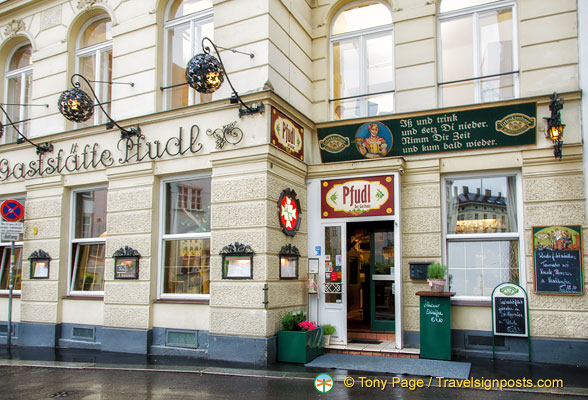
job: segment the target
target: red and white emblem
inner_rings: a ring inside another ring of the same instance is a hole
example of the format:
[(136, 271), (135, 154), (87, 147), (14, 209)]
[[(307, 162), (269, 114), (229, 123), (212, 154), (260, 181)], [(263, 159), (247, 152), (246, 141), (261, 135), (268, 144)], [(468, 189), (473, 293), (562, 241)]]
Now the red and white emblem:
[(284, 233), (290, 236), (294, 236), (298, 230), (300, 225), (300, 205), (299, 201), (296, 197), (296, 192), (290, 189), (285, 189), (281, 194), (278, 203), (278, 211), (280, 224)]

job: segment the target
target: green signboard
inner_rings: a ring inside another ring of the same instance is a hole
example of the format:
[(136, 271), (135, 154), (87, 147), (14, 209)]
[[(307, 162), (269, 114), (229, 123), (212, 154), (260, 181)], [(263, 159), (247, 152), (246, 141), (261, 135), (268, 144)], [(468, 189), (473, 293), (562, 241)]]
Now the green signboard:
[(420, 154), (487, 149), (493, 148), (535, 144), (537, 124), (536, 117), (536, 103), (524, 103), (513, 105), (456, 112), (448, 112), (412, 117), (391, 119), (322, 128), (318, 128), (319, 144), (321, 152), (322, 162), (331, 162), (401, 156)]

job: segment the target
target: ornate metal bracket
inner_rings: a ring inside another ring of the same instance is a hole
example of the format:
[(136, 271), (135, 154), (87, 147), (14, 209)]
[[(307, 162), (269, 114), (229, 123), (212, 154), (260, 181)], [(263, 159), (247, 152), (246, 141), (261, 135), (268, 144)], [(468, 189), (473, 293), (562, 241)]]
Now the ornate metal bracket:
[(113, 257), (141, 257), (140, 253), (136, 250), (128, 246), (123, 247), (125, 248), (121, 248), (117, 250), (113, 253)]
[(237, 121), (232, 122), (232, 123), (225, 125), (221, 128), (214, 129), (214, 130), (208, 128), (206, 132), (208, 136), (213, 136), (216, 141), (216, 149), (222, 149), (225, 144), (228, 143), (235, 145), (241, 141), (243, 137), (243, 133), (241, 129), (236, 127)]
[(296, 246), (290, 245), (292, 244), (288, 244), (283, 246), (282, 247), (279, 254), (281, 256), (283, 256), (300, 257), (300, 253)]
[(34, 259), (47, 259), (51, 260), (51, 258), (48, 252), (42, 251), (44, 250), (39, 249), (31, 253), (28, 258), (29, 260)]
[(233, 243), (235, 244), (230, 244), (226, 246), (225, 245), (219, 254), (222, 255), (245, 254), (254, 254), (254, 250), (249, 245), (245, 245), (241, 243), (237, 242)]

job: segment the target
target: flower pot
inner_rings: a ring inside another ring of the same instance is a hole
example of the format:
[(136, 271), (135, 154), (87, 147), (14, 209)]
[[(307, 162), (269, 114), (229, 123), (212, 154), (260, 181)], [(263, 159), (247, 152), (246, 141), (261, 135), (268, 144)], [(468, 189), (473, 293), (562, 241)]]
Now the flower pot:
[(283, 362), (306, 363), (324, 353), (324, 336), (322, 327), (309, 331), (278, 331), (278, 361)]
[(324, 345), (325, 347), (329, 346), (331, 337), (331, 335), (324, 335)]
[(445, 288), (445, 286), (446, 280), (442, 279), (427, 279), (429, 285), (432, 292), (443, 292)]

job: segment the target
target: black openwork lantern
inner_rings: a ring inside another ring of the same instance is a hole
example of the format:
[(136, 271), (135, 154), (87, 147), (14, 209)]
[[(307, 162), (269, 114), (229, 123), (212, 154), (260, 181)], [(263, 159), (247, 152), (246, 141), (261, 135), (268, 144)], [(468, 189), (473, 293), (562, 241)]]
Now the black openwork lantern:
[(86, 121), (92, 117), (94, 112), (94, 103), (88, 94), (86, 93), (78, 87), (74, 87), (63, 92), (60, 96), (58, 102), (58, 108), (61, 114), (67, 119), (74, 122), (82, 122)]
[[(188, 62), (185, 73), (185, 77), (188, 84), (193, 88), (200, 93), (209, 94), (214, 92), (221, 86), (224, 81), (225, 76), (233, 92), (231, 98), (231, 103), (240, 103), (239, 110), (239, 117), (257, 113), (263, 113), (264, 109), (263, 102), (255, 103), (250, 106), (245, 104), (233, 86), (222, 61), (216, 45), (208, 38), (205, 37), (202, 40), (203, 53), (197, 54)], [(207, 40), (213, 48), (217, 56), (212, 55), (210, 47), (204, 45)], [(233, 52), (243, 53), (239, 51), (228, 49), (221, 47), (221, 49), (230, 50)], [(249, 53), (249, 57), (253, 57), (253, 53)]]
[(222, 84), (224, 80), (224, 76), (223, 69), (218, 59), (209, 53), (200, 53), (195, 56), (188, 62), (185, 73), (185, 77), (188, 84), (200, 93), (210, 94), (216, 91)]
[(111, 116), (107, 113), (91, 85), (91, 82), (100, 82), (110, 84), (127, 84), (133, 87), (135, 83), (129, 82), (114, 82), (90, 81), (82, 75), (75, 73), (70, 78), (71, 82), (74, 87), (63, 92), (60, 96), (58, 102), (58, 108), (61, 114), (67, 119), (74, 122), (83, 122), (89, 120), (92, 116), (94, 112), (94, 102), (90, 96), (81, 89), (79, 80), (85, 81), (92, 95), (96, 100), (96, 104), (102, 111), (107, 118), (106, 128), (111, 129), (115, 126), (121, 130), (121, 138), (128, 139), (132, 136), (141, 136), (139, 126), (132, 128), (124, 128), (114, 121)]

